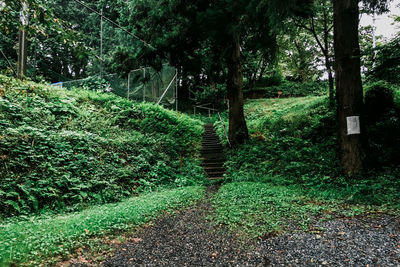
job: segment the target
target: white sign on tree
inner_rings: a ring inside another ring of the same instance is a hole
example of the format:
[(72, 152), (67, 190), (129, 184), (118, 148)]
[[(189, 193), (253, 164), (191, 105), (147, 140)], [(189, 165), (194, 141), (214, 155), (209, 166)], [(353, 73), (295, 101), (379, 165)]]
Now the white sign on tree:
[(351, 117), (347, 117), (347, 135), (360, 134), (360, 123), (359, 116), (349, 116)]

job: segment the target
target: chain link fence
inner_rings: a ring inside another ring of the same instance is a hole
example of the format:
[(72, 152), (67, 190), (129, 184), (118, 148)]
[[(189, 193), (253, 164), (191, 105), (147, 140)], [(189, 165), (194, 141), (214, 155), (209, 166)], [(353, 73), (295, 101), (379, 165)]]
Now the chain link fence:
[(167, 65), (164, 65), (161, 71), (157, 71), (150, 67), (134, 70), (130, 72), (126, 78), (122, 77), (117, 74), (109, 74), (103, 73), (102, 77), (99, 75), (92, 76), (84, 79), (54, 83), (52, 85), (67, 89), (80, 88), (91, 90), (109, 92), (113, 93), (117, 95), (131, 100), (149, 102), (160, 104), (167, 108), (173, 109), (177, 109), (177, 72), (175, 68)]

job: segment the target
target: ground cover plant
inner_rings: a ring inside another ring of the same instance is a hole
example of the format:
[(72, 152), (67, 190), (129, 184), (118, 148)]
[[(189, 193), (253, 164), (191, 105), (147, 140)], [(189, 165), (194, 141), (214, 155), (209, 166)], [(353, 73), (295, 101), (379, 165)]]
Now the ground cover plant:
[(288, 97), (294, 97), (317, 96), (322, 96), (328, 94), (328, 83), (325, 81), (298, 82), (286, 81), (286, 80), (278, 84), (269, 85), (257, 84), (253, 87), (245, 89), (243, 94), (251, 96), (253, 94), (259, 96), (263, 98)]
[(203, 170), (194, 156), (199, 146), (203, 129), (200, 121), (153, 104), (137, 103), (123, 99), (114, 95), (81, 90), (68, 91), (29, 82), (23, 82), (0, 75), (0, 167), (0, 197), (2, 217), (49, 210), (72, 210), (89, 206), (93, 204), (114, 202), (158, 186), (177, 186), (190, 185), (204, 181)]
[[(332, 218), (336, 216), (350, 216), (374, 211), (399, 213), (400, 203), (400, 170), (394, 162), (396, 152), (389, 154), (382, 154), (387, 149), (382, 143), (383, 138), (375, 133), (382, 133), (382, 127), (396, 133), (399, 126), (394, 114), (383, 117), (378, 124), (368, 130), (369, 142), (373, 148), (372, 155), (386, 155), (379, 159), (381, 168), (370, 167), (360, 177), (351, 179), (342, 176), (336, 152), (335, 113), (330, 107), (326, 96), (297, 98), (248, 100), (245, 106), (245, 112), (251, 138), (248, 142), (228, 151), (225, 179), (226, 183), (216, 195), (213, 202), (216, 209), (216, 223), (224, 223), (244, 234), (253, 237), (282, 232), (296, 226), (304, 229), (313, 218)], [(218, 133), (223, 141), (223, 131), (219, 128)]]
[(68, 259), (78, 247), (98, 246), (97, 242), (91, 245), (91, 239), (97, 236), (112, 235), (114, 231), (121, 230), (127, 231), (133, 227), (141, 225), (162, 214), (163, 212), (185, 207), (204, 197), (204, 188), (200, 186), (193, 186), (150, 193), (137, 197), (130, 198), (121, 202), (92, 207), (83, 211), (48, 218), (34, 217), (27, 217), (23, 220), (10, 219), (0, 224), (0, 266), (21, 265), (38, 266), (42, 261), (46, 261), (45, 265), (50, 265), (62, 259)]

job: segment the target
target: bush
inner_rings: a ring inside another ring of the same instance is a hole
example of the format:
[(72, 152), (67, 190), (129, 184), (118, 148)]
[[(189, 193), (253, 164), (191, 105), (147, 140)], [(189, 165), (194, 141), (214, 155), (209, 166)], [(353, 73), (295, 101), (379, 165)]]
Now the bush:
[[(93, 204), (119, 201), (138, 192), (160, 186), (173, 186), (190, 184), (204, 179), (203, 171), (198, 162), (193, 156), (201, 142), (202, 123), (185, 115), (164, 109), (156, 105), (131, 102), (117, 96), (79, 90), (67, 91), (32, 83), (17, 81), (0, 75), (0, 88), (3, 88), (4, 96), (0, 98), (0, 194), (0, 212), (5, 216), (23, 214), (43, 210), (54, 210), (75, 209)], [(186, 170), (190, 170), (190, 177), (186, 177)], [(180, 158), (184, 163), (180, 169)]]
[(253, 88), (245, 91), (245, 95), (249, 96), (250, 95), (255, 94), (261, 97), (257, 98), (265, 98), (286, 97), (295, 97), (314, 96), (318, 96), (327, 95), (328, 91), (328, 83), (325, 81), (319, 81), (303, 83), (288, 81), (286, 81), (277, 86), (257, 87)]
[(395, 86), (382, 81), (378, 81), (365, 86), (365, 99), (366, 131), (368, 139), (366, 149), (367, 161), (366, 165), (371, 169), (381, 169), (381, 168), (400, 164), (400, 106), (396, 102), (398, 103), (399, 89)]
[(380, 82), (375, 82), (366, 86), (365, 95), (365, 107), (367, 118), (374, 121), (376, 120), (386, 112), (394, 107), (394, 93), (392, 88), (385, 82), (379, 81)]
[(274, 76), (270, 76), (262, 77), (261, 80), (257, 81), (255, 84), (256, 87), (263, 87), (278, 86), (282, 84), (283, 80), (282, 80), (283, 78), (279, 75), (272, 75)]

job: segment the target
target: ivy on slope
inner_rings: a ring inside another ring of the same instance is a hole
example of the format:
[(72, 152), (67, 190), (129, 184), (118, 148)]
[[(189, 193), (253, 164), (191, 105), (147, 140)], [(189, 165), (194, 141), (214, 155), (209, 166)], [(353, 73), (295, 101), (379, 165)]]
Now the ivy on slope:
[(185, 115), (164, 109), (157, 105), (132, 102), (113, 95), (80, 90), (66, 91), (38, 84), (23, 82), (0, 76), (0, 89), (4, 96), (0, 96), (0, 203), (0, 212), (6, 216), (25, 214), (42, 210), (59, 210), (74, 209), (92, 204), (113, 202), (141, 191), (158, 186), (177, 186), (194, 184), (204, 179), (203, 171), (193, 156), (201, 142), (202, 123)]

